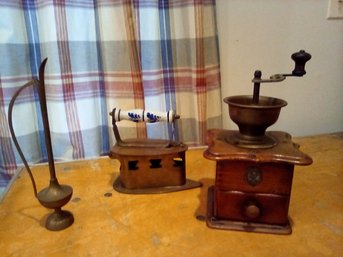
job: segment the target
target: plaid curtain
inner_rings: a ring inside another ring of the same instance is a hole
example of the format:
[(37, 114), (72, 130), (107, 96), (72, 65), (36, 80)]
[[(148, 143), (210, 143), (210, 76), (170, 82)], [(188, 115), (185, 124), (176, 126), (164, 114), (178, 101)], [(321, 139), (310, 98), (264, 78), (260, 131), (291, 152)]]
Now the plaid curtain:
[[(11, 141), (7, 120), (8, 105), (14, 93), (19, 87), (38, 75), (38, 68), (43, 58), (48, 57), (45, 76), (48, 111), (55, 160), (65, 160), (89, 158), (107, 154), (114, 141), (109, 113), (114, 107), (125, 109), (143, 108), (159, 111), (175, 110), (181, 117), (173, 127), (167, 124), (134, 124), (122, 122), (118, 123), (122, 137), (140, 138), (144, 137), (167, 138), (173, 137), (190, 145), (202, 145), (205, 141), (206, 129), (214, 127), (221, 127), (221, 106), (219, 64), (214, 0), (120, 0), (76, 0), (71, 1), (53, 0), (11, 0), (0, 0), (0, 139), (1, 143), (0, 160), (0, 188), (5, 188), (21, 161)], [(37, 93), (33, 88), (23, 91), (17, 100), (13, 113), (14, 129), (25, 155), (30, 163), (47, 161), (42, 122)]]

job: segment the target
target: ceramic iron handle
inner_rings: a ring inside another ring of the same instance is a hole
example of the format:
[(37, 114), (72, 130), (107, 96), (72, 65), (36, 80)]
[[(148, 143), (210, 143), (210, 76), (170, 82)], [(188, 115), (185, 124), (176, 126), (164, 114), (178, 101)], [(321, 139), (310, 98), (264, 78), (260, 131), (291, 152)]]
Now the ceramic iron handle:
[(165, 112), (153, 111), (149, 110), (139, 109), (125, 110), (114, 108), (112, 112), (110, 114), (116, 123), (117, 122), (123, 120), (127, 120), (135, 122), (146, 122), (151, 123), (163, 121), (170, 123), (174, 122), (175, 120), (180, 118), (180, 116), (175, 113), (176, 112), (172, 110)]

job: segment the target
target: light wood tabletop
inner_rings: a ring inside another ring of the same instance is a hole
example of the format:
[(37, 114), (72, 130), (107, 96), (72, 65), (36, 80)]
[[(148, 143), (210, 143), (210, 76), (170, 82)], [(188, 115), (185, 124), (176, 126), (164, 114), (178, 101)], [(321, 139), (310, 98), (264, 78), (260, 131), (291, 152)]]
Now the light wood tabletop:
[[(90, 160), (56, 163), (56, 171), (60, 183), (71, 185), (73, 189), (72, 199), (63, 209), (71, 211), (75, 218), (74, 224), (65, 230), (54, 232), (47, 230), (44, 226), (44, 220), (51, 210), (42, 207), (34, 196), (31, 183), (27, 173), (24, 169), (16, 179), (0, 205), (0, 255), (4, 257), (45, 256), (82, 256), (86, 257), (97, 256), (138, 256), (142, 257), (159, 256), (167, 257), (186, 256), (211, 256), (255, 256), (272, 257), (293, 256), (343, 256), (343, 132), (292, 139), (300, 145), (300, 149), (313, 158), (313, 164), (309, 166), (295, 166), (289, 213), (293, 231), (292, 235), (279, 235), (211, 229), (207, 227), (205, 222), (208, 187), (214, 184), (216, 162), (203, 158), (204, 149), (187, 150), (186, 159), (186, 173), (188, 178), (203, 182), (203, 187), (184, 191), (163, 194), (137, 195), (122, 194), (115, 191), (112, 184), (119, 173), (119, 162), (106, 157)], [(38, 165), (32, 168), (39, 191), (48, 185), (49, 174), (47, 165)]]

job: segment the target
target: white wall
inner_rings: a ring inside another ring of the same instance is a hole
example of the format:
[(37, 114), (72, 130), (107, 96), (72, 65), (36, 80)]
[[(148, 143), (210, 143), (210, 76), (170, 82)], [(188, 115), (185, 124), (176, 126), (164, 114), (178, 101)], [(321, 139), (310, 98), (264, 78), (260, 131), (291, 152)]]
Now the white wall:
[[(276, 73), (290, 73), (294, 67), (294, 62), (290, 57), (292, 53), (304, 49), (312, 55), (312, 59), (306, 65), (307, 74), (303, 77), (291, 77), (282, 82), (269, 84), (261, 84), (261, 95), (272, 96), (286, 100), (289, 104), (282, 109), (279, 119), (270, 129), (286, 131), (295, 136), (311, 135), (330, 132), (343, 131), (343, 19), (337, 20), (327, 20), (326, 16), (328, 4), (327, 0), (224, 0), (217, 0), (217, 19), (220, 55), (222, 90), (222, 98), (232, 95), (252, 94), (253, 86), (251, 82), (255, 70), (260, 69), (265, 79)], [(225, 129), (238, 129), (228, 116), (227, 105), (223, 103), (223, 123)]]

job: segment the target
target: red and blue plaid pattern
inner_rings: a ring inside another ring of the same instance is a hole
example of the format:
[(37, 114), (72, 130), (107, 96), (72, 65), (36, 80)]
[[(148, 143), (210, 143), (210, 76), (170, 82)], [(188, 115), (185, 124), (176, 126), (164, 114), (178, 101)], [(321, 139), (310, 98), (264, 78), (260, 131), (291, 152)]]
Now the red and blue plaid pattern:
[[(4, 188), (14, 174), (20, 159), (11, 142), (7, 120), (7, 111), (9, 102), (15, 91), (33, 77), (37, 77), (39, 65), (44, 58), (48, 57), (45, 77), (48, 111), (55, 160), (65, 160), (89, 158), (107, 154), (114, 141), (108, 112), (114, 107), (125, 109), (142, 108), (160, 111), (174, 109), (182, 116), (175, 128), (167, 124), (143, 124), (119, 123), (122, 137), (138, 137), (175, 138), (191, 145), (204, 144), (205, 133), (208, 128), (221, 126), (221, 103), (218, 48), (216, 30), (214, 0), (176, 0), (172, 1), (142, 0), (73, 1), (51, 0), (36, 0), (8, 1), (0, 0), (0, 140), (1, 144), (0, 159), (0, 187)], [(18, 139), (29, 162), (44, 162), (47, 158), (37, 93), (32, 89), (23, 91), (15, 105), (13, 121)]]

